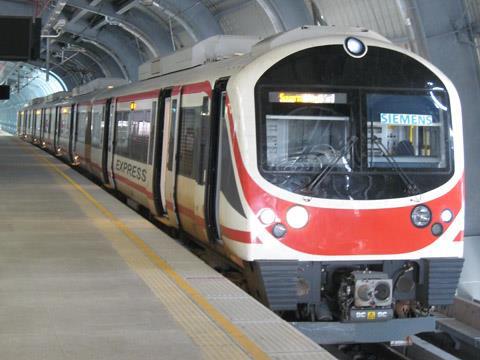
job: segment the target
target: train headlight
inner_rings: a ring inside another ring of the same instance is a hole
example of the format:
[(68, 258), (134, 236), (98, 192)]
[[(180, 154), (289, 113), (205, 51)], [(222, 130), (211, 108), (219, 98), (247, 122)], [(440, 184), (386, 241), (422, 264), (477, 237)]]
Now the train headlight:
[(270, 225), (274, 222), (276, 217), (275, 213), (272, 209), (266, 208), (261, 211), (259, 217), (260, 221), (265, 225)]
[(286, 214), (286, 220), (289, 226), (296, 229), (299, 229), (303, 227), (307, 224), (309, 217), (308, 211), (303, 207), (301, 206), (294, 206), (288, 210)]
[(427, 206), (423, 205), (419, 205), (415, 207), (411, 213), (411, 219), (413, 224), (417, 227), (422, 228), (427, 226), (430, 222), (432, 218), (432, 215), (430, 210)]
[(357, 58), (363, 57), (366, 53), (367, 52), (367, 48), (365, 44), (360, 40), (354, 37), (348, 37), (345, 41), (344, 46), (346, 50), (349, 54), (350, 55)]
[(448, 223), (448, 222), (452, 221), (453, 217), (453, 214), (451, 210), (447, 209), (445, 209), (441, 214), (441, 220)]

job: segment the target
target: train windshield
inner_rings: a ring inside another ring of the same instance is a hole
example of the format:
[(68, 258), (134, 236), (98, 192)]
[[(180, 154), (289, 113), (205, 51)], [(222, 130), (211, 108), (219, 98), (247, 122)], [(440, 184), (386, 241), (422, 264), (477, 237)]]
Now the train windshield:
[[(271, 91), (269, 95), (271, 109), (265, 116), (266, 154), (263, 168), (268, 171), (318, 171), (327, 166), (337, 166), (337, 157), (340, 155), (350, 133), (351, 124), (349, 107), (346, 103), (346, 94), (318, 94), (279, 92)], [(340, 98), (337, 103), (296, 103), (298, 96), (311, 96)], [(348, 164), (350, 155), (346, 153), (340, 164)]]
[(448, 109), (445, 105), (445, 96), (440, 92), (431, 92), (427, 94), (407, 95), (400, 93), (395, 94), (387, 93), (375, 93), (366, 95), (367, 117), (367, 134), (368, 168), (391, 168), (391, 161), (396, 162), (398, 166), (408, 169), (447, 169), (449, 151), (447, 151), (449, 122)]
[[(278, 186), (297, 193), (319, 197), (343, 199), (383, 199), (413, 195), (412, 188), (417, 193), (426, 192), (446, 182), (453, 175), (453, 143), (448, 94), (436, 76), (423, 66), (405, 55), (376, 47), (368, 51), (375, 56), (367, 61), (350, 58), (342, 49), (329, 46), (327, 52), (344, 61), (332, 61), (324, 67), (330, 74), (319, 73), (320, 65), (311, 64), (312, 76), (308, 80), (300, 76), (304, 83), (296, 86), (293, 78), (289, 84), (283, 76), (280, 84), (274, 84), (271, 74), (267, 74), (265, 81), (260, 81), (256, 88), (257, 100), (258, 164), (261, 173), (267, 180)], [(310, 84), (315, 77), (331, 78), (336, 72), (340, 78), (329, 80), (336, 85)], [(290, 67), (289, 74), (298, 74), (297, 63), (288, 63), (288, 57), (282, 66)], [(358, 67), (354, 78), (348, 79), (345, 74), (352, 73)], [(343, 69), (334, 69), (339, 63)], [(281, 67), (275, 70), (285, 74)], [(302, 69), (308, 70), (307, 62)]]

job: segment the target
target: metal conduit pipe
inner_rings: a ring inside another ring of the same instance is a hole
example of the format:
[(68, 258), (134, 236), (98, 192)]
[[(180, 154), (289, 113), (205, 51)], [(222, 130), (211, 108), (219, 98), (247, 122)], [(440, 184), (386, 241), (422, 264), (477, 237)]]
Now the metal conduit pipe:
[(422, 25), (421, 20), (418, 14), (418, 9), (415, 0), (395, 0), (398, 9), (404, 22), (408, 37), (413, 49), (412, 50), (419, 55), (427, 59), (429, 59), (428, 49), (426, 45), (426, 39), (424, 30)]
[(281, 19), (279, 15), (272, 5), (269, 0), (256, 0), (259, 6), (263, 9), (273, 26), (275, 33), (279, 33), (284, 31), (287, 29), (286, 28)]
[(153, 1), (153, 6), (157, 8), (170, 18), (174, 20), (183, 27), (188, 34), (192, 39), (194, 42), (198, 42), (199, 40), (193, 29), (190, 26), (185, 20), (175, 14), (174, 13), (158, 3), (157, 1)]
[(84, 38), (81, 38), (80, 41), (90, 44), (98, 48), (112, 58), (120, 70), (123, 76), (126, 80), (131, 80), (126, 69), (124, 65), (116, 54), (112, 51), (100, 43), (96, 41)]

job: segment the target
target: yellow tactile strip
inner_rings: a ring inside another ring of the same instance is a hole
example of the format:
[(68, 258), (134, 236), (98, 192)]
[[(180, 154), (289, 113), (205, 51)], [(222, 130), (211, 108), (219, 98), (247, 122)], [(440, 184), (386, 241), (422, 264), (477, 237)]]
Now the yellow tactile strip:
[[(52, 170), (62, 177), (105, 217), (92, 216), (91, 210), (86, 212), (93, 222), (111, 242), (113, 246), (126, 263), (139, 275), (168, 310), (173, 317), (200, 348), (205, 359), (243, 359), (247, 358), (262, 359), (269, 359), (268, 355), (239, 329), (214, 307), (196, 290), (160, 257), (138, 236), (72, 178), (45, 156), (41, 156), (32, 149), (28, 149)], [(85, 211), (85, 204), (80, 204)], [(118, 236), (120, 232), (123, 236)]]

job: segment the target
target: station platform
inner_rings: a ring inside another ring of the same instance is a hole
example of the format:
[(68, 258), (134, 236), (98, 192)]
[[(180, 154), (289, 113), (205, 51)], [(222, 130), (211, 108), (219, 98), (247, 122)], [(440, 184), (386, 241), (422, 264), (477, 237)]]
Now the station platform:
[(334, 359), (331, 355), (207, 265), (174, 240), (95, 184), (42, 150), (15, 137), (0, 133), (0, 356), (1, 360), (44, 359), (247, 359)]

